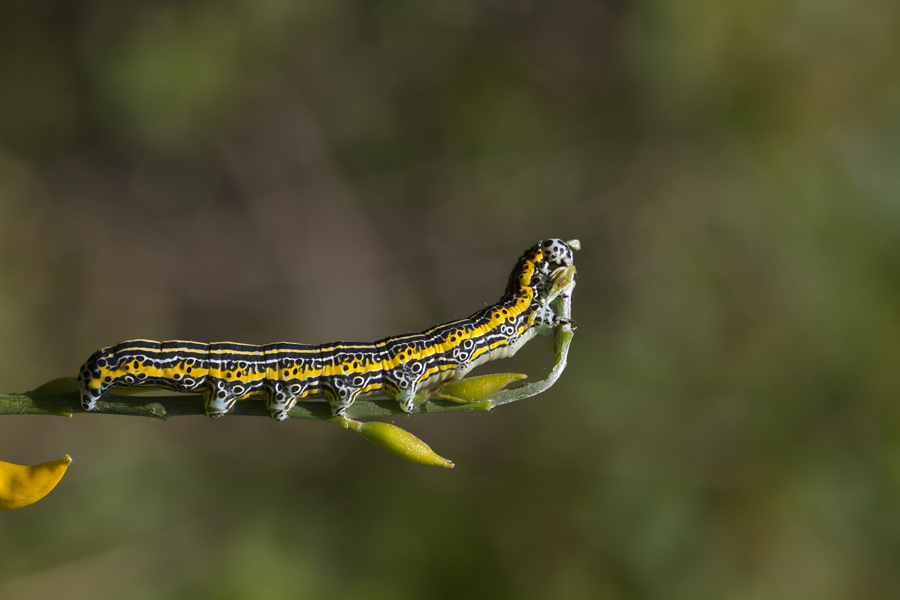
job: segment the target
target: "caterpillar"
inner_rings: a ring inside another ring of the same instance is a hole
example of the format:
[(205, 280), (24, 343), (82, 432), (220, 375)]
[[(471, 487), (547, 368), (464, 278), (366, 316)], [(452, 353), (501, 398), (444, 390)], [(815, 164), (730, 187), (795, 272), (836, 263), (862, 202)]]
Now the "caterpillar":
[(82, 365), (78, 378), (81, 403), (86, 411), (96, 410), (99, 397), (112, 389), (161, 389), (179, 392), (202, 392), (206, 414), (213, 419), (224, 415), (240, 400), (262, 391), (270, 416), (279, 421), (287, 419), (289, 410), (301, 399), (324, 398), (330, 403), (333, 415), (344, 415), (357, 398), (385, 395), (399, 402), (403, 411), (413, 412), (417, 393), (461, 377), (483, 362), (511, 356), (534, 336), (550, 334), (561, 321), (551, 306), (555, 295), (569, 295), (572, 286), (553, 292), (553, 282), (562, 270), (573, 265), (573, 250), (581, 247), (576, 240), (567, 243), (559, 239), (547, 239), (532, 246), (518, 260), (509, 277), (505, 293), (498, 302), (462, 319), (431, 327), (421, 333), (392, 336), (370, 343), (340, 341), (319, 345), (283, 342), (261, 345), (227, 342), (215, 342), (130, 340), (97, 351)]

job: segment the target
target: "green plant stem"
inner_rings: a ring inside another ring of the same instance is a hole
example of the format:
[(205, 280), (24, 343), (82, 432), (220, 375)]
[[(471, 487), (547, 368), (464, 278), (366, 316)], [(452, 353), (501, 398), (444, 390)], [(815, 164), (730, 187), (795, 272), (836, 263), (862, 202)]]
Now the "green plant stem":
[[(126, 395), (106, 394), (98, 403), (98, 410), (93, 412), (82, 410), (77, 392), (51, 393), (29, 393), (0, 395), (0, 415), (23, 415), (27, 414), (69, 416), (76, 414), (110, 414), (156, 418), (163, 420), (177, 416), (204, 415), (203, 398), (200, 394), (178, 395)], [(383, 399), (356, 402), (346, 413), (349, 418), (362, 419), (404, 414), (395, 400)], [(328, 402), (299, 402), (289, 413), (290, 418), (326, 421), (333, 419)], [(484, 402), (461, 404), (439, 400), (425, 401), (414, 414), (427, 413), (485, 410), (491, 408)], [(237, 403), (227, 416), (270, 416), (263, 401), (245, 401)]]

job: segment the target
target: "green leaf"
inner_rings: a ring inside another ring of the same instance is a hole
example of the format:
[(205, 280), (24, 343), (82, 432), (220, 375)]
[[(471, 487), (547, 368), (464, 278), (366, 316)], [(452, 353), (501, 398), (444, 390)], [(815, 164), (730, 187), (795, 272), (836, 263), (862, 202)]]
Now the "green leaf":
[(78, 387), (77, 379), (72, 377), (65, 377), (52, 380), (45, 383), (36, 388), (30, 393), (35, 394), (55, 394), (78, 393)]

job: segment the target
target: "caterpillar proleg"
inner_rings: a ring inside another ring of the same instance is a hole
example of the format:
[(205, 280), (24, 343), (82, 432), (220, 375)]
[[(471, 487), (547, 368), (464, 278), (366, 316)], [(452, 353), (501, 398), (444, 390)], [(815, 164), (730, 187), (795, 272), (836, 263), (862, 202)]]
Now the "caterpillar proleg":
[(553, 294), (570, 294), (571, 286), (552, 293), (553, 283), (563, 267), (573, 266), (573, 251), (579, 243), (550, 239), (538, 242), (520, 257), (510, 275), (505, 293), (498, 302), (462, 319), (431, 327), (421, 333), (391, 336), (372, 343), (336, 342), (317, 346), (283, 341), (262, 346), (229, 342), (214, 342), (130, 340), (96, 351), (82, 366), (78, 379), (82, 405), (87, 410), (97, 410), (97, 400), (107, 391), (115, 389), (162, 389), (180, 392), (203, 392), (206, 414), (214, 419), (227, 413), (237, 401), (262, 391), (271, 417), (283, 421), (299, 399), (326, 398), (334, 415), (344, 415), (357, 398), (385, 395), (398, 401), (405, 412), (414, 411), (416, 393), (465, 376), (471, 369), (487, 361), (509, 357), (535, 336), (551, 333), (561, 320), (553, 308)]

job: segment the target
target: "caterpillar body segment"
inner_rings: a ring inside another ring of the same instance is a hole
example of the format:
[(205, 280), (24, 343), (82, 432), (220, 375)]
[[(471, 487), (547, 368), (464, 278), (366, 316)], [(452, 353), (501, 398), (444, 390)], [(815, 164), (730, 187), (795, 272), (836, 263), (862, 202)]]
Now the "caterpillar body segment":
[(97, 410), (97, 400), (109, 389), (161, 389), (179, 392), (198, 392), (204, 395), (206, 414), (213, 418), (226, 414), (238, 401), (256, 393), (263, 393), (271, 417), (284, 421), (298, 400), (324, 398), (331, 404), (333, 414), (343, 416), (357, 398), (385, 395), (398, 401), (405, 412), (414, 411), (416, 394), (446, 381), (461, 378), (483, 362), (511, 356), (534, 336), (551, 334), (560, 320), (551, 303), (561, 294), (568, 294), (575, 283), (558, 286), (558, 273), (573, 265), (573, 246), (556, 238), (538, 242), (520, 257), (510, 275), (504, 296), (495, 304), (482, 309), (467, 318), (438, 325), (418, 334), (395, 335), (370, 343), (340, 341), (317, 346), (283, 341), (262, 346), (229, 342), (214, 342), (131, 340), (95, 352), (82, 367), (78, 378), (82, 404), (86, 410)]

